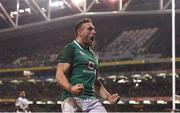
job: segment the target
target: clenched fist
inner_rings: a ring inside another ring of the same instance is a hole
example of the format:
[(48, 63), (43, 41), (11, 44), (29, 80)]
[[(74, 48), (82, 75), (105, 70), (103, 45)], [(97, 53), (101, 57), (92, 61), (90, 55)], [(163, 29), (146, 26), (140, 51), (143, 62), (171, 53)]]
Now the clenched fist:
[(108, 96), (107, 100), (112, 104), (113, 104), (117, 103), (120, 99), (120, 96), (116, 93), (117, 94), (113, 94), (109, 96)]
[(83, 93), (84, 89), (84, 88), (83, 84), (77, 84), (73, 86), (72, 85), (69, 89), (69, 92), (77, 96), (79, 96)]

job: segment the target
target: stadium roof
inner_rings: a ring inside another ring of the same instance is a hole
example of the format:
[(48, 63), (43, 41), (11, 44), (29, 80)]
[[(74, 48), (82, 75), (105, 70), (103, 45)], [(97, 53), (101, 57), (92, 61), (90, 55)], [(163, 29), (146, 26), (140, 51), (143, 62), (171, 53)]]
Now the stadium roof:
[[(172, 0), (0, 0), (0, 33), (9, 30), (12, 28), (16, 29), (17, 28), (25, 25), (27, 26), (31, 24), (37, 24), (37, 22), (47, 22), (56, 20), (61, 21), (63, 21), (67, 19), (72, 19), (76, 17), (88, 16), (99, 15), (114, 15), (145, 14), (157, 14), (166, 13), (170, 14), (171, 12), (171, 4)], [(180, 13), (180, 1), (176, 0), (176, 13)]]

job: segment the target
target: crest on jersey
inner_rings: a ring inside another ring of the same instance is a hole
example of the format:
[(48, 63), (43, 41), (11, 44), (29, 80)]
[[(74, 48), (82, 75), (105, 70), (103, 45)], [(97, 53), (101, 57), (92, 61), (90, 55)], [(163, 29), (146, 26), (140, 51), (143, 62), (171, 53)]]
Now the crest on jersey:
[(88, 65), (88, 69), (93, 70), (95, 66), (94, 62), (90, 61), (89, 61)]

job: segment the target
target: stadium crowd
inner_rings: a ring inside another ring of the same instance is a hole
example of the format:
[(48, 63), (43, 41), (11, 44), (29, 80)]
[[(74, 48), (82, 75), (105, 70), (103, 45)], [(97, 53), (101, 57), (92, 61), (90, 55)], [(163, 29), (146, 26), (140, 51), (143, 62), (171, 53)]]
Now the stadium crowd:
[[(101, 61), (113, 60), (132, 59), (140, 55), (149, 55), (158, 54), (157, 58), (162, 57), (167, 57), (171, 56), (171, 23), (169, 15), (161, 15), (133, 16), (131, 19), (130, 15), (129, 16), (113, 17), (108, 17), (104, 19), (99, 18), (93, 19), (96, 27), (97, 35), (96, 47), (95, 48), (100, 57)], [(34, 33), (30, 35), (19, 37), (5, 41), (0, 42), (0, 68), (10, 68), (40, 66), (45, 66), (56, 65), (55, 60), (58, 54), (64, 46), (66, 44), (72, 40), (74, 36), (72, 30), (73, 26), (71, 25), (62, 26), (62, 28), (49, 30), (48, 32)], [(132, 41), (129, 40), (135, 38), (140, 40), (137, 40), (137, 44), (132, 45)], [(107, 27), (101, 27), (105, 22)], [(140, 47), (139, 41), (142, 43)], [(123, 46), (124, 42), (127, 46)], [(148, 40), (143, 40), (146, 38)], [(145, 36), (144, 38), (140, 37)], [(122, 35), (125, 34), (125, 36)]]

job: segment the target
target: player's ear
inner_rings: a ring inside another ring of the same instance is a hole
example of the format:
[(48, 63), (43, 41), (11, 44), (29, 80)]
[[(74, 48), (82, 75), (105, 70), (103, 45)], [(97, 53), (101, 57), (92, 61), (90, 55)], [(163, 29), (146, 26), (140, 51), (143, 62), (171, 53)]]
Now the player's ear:
[(77, 32), (79, 37), (80, 36), (82, 35), (82, 29), (79, 29)]
[(79, 35), (81, 35), (81, 32), (79, 28), (77, 31), (78, 36)]

